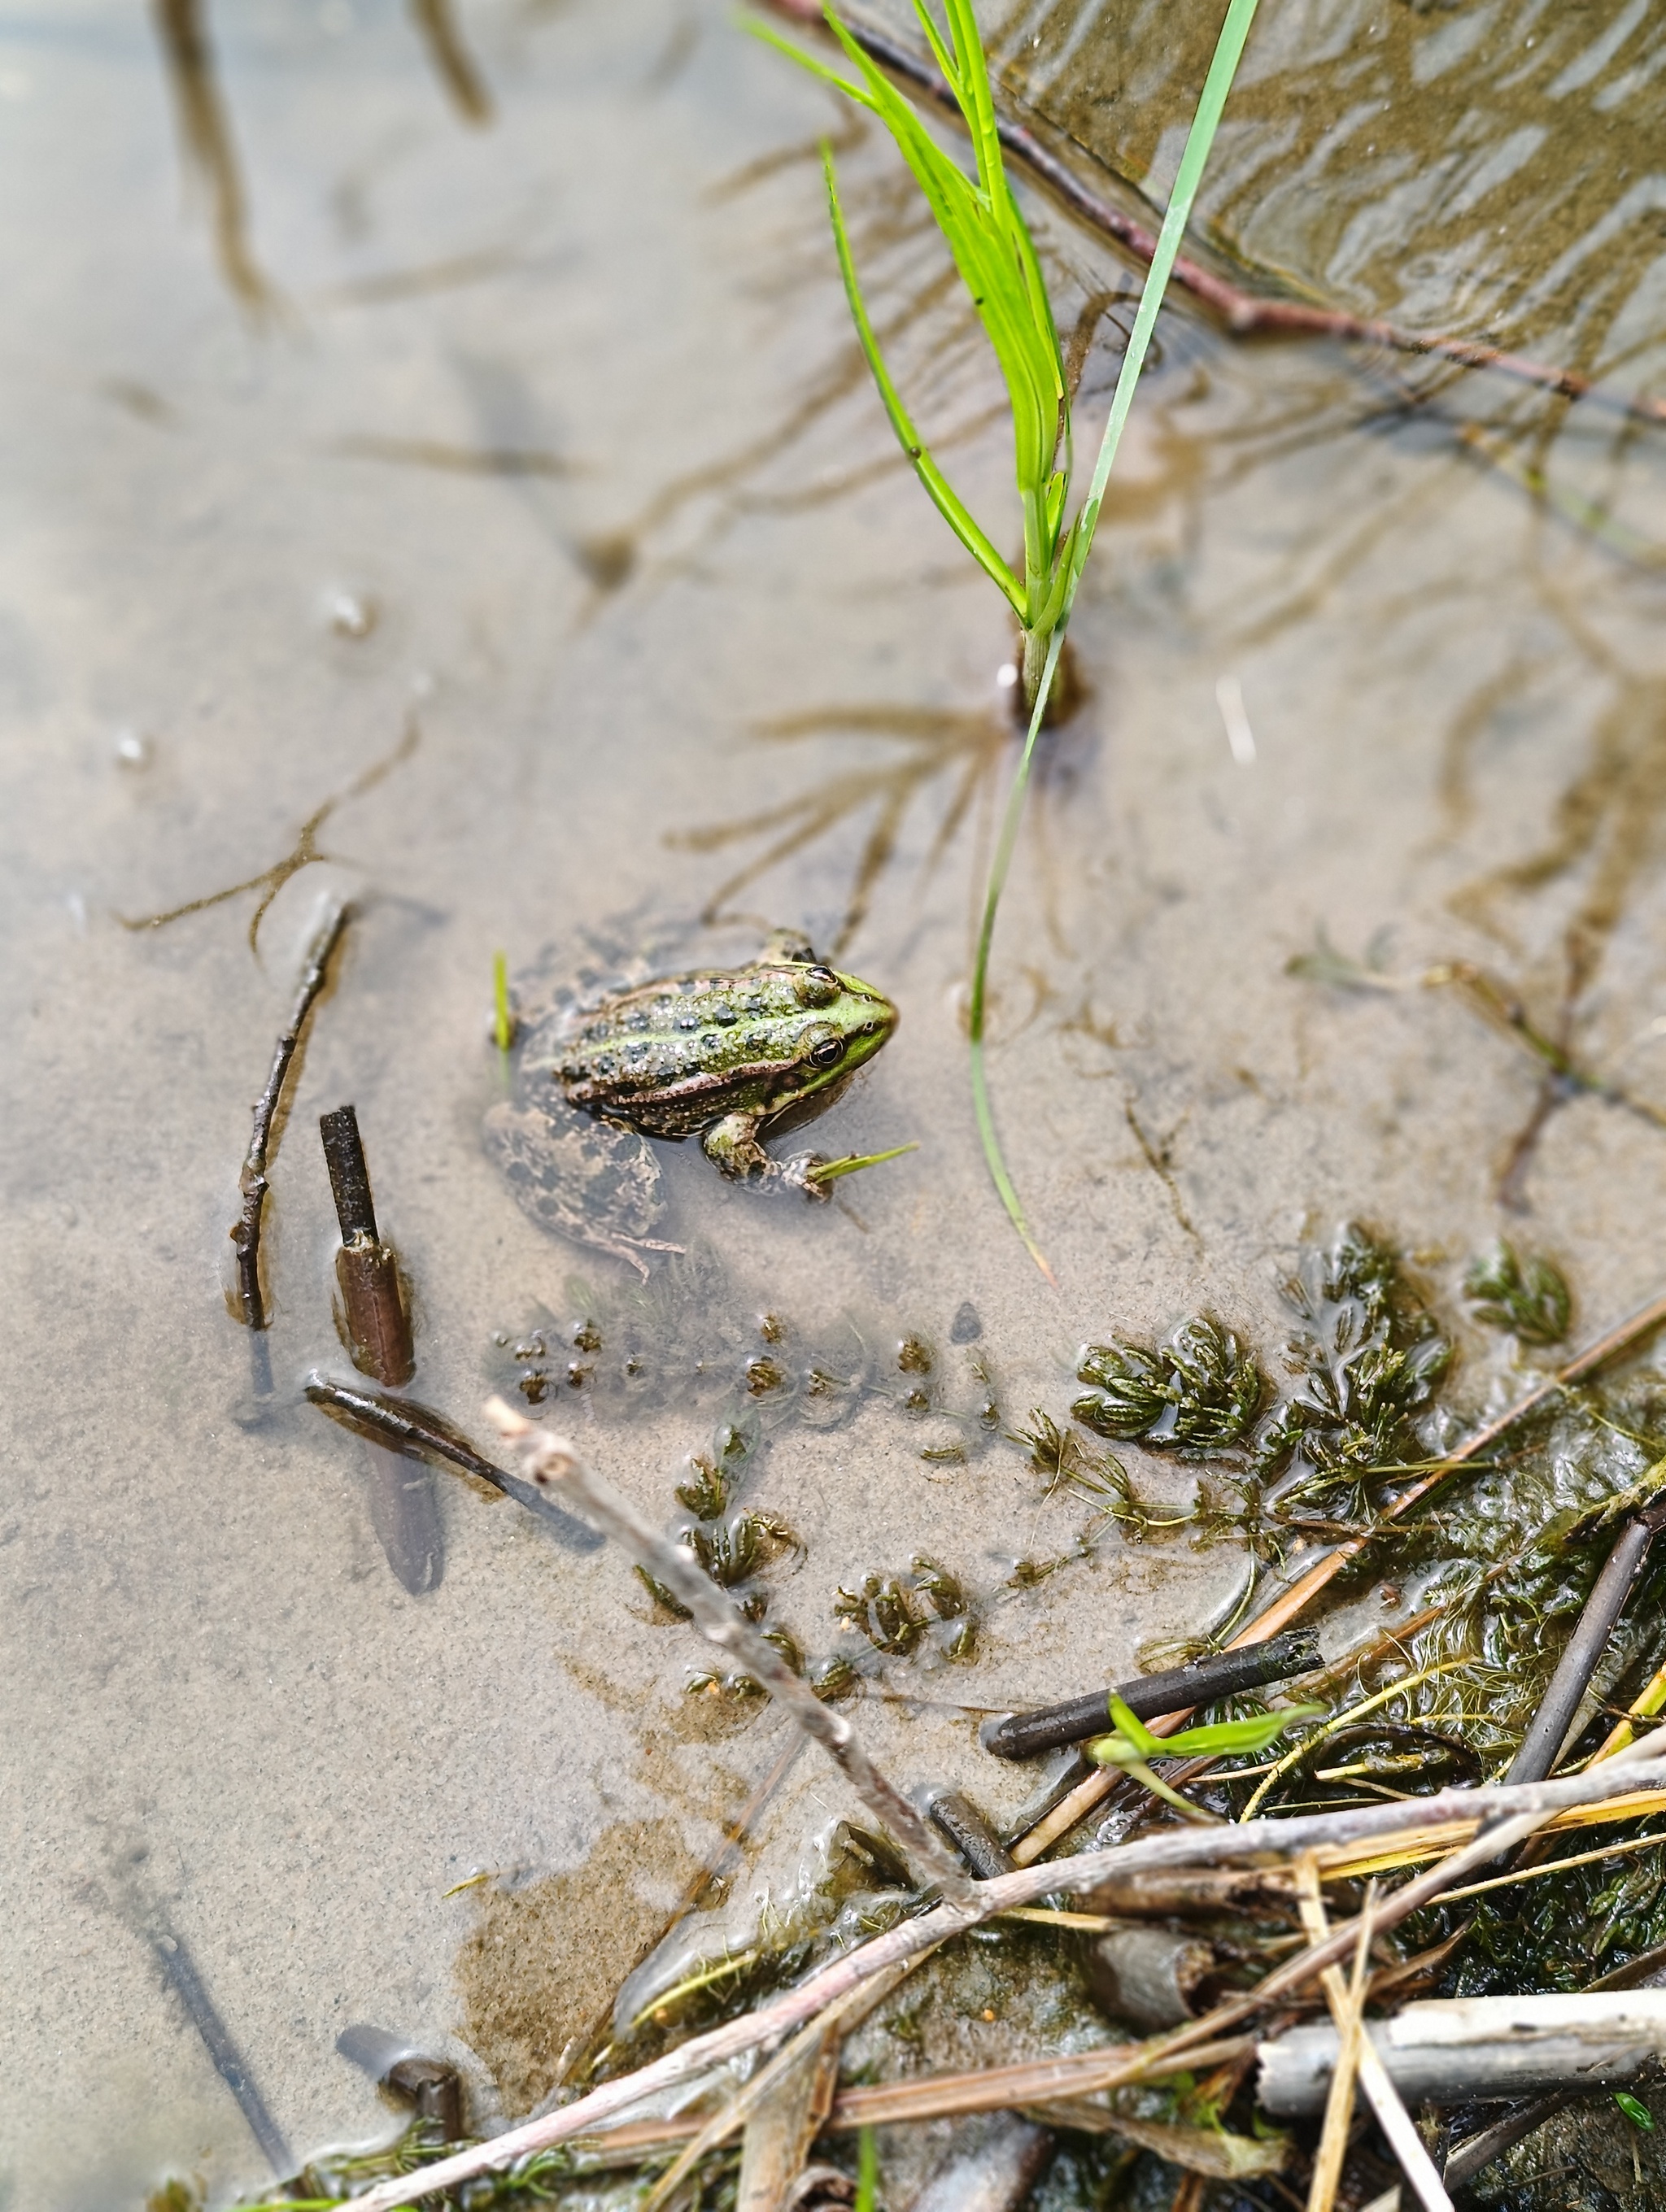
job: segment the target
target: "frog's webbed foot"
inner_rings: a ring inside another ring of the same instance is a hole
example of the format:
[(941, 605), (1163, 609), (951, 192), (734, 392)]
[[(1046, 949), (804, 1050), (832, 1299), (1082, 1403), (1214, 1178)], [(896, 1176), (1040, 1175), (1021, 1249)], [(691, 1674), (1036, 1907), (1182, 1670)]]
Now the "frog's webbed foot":
[(781, 1165), (781, 1179), (791, 1187), (800, 1190), (806, 1198), (817, 1203), (826, 1203), (831, 1196), (831, 1183), (817, 1177), (813, 1172), (827, 1164), (824, 1156), (812, 1152), (795, 1156)]
[(759, 1183), (769, 1182), (800, 1190), (806, 1197), (822, 1202), (830, 1195), (828, 1186), (814, 1179), (811, 1171), (824, 1164), (820, 1155), (806, 1152), (783, 1163), (772, 1158), (758, 1140), (758, 1118), (743, 1112), (724, 1116), (704, 1133), (702, 1142), (707, 1157), (729, 1178)]
[(546, 1109), (504, 1102), (485, 1115), (483, 1132), (486, 1150), (509, 1183), (522, 1210), (540, 1227), (626, 1261), (646, 1279), (649, 1269), (643, 1255), (651, 1251), (679, 1252), (683, 1248), (652, 1237), (664, 1211), (658, 1165), (646, 1141), (635, 1133), (562, 1109), (553, 1115)]

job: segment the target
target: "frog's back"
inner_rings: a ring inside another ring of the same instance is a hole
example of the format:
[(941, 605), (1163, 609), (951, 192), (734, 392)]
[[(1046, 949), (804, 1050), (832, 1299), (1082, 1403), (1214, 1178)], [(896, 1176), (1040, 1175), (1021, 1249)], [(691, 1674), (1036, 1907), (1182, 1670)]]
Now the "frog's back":
[(658, 1136), (673, 1138), (696, 1133), (739, 1103), (767, 1114), (781, 1089), (795, 1082), (807, 1009), (803, 966), (758, 963), (742, 969), (704, 969), (617, 992), (569, 1017), (553, 1066), (570, 1104), (617, 1117)]

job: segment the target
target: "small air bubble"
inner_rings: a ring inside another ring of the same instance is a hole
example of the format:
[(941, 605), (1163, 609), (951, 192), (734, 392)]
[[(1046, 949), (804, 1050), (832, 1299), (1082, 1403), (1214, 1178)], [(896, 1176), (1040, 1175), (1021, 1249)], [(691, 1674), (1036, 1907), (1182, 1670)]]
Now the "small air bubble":
[(1009, 690), (1014, 687), (1018, 680), (1019, 671), (1015, 662), (1009, 661), (1000, 665), (996, 672), (995, 680), (998, 689)]
[(330, 627), (337, 635), (360, 641), (369, 635), (375, 626), (378, 612), (375, 604), (368, 596), (343, 590), (327, 592), (324, 605), (325, 615)]
[(142, 733), (131, 728), (124, 728), (116, 734), (113, 749), (116, 759), (120, 765), (131, 769), (141, 769), (148, 765), (152, 757), (152, 747), (149, 740)]

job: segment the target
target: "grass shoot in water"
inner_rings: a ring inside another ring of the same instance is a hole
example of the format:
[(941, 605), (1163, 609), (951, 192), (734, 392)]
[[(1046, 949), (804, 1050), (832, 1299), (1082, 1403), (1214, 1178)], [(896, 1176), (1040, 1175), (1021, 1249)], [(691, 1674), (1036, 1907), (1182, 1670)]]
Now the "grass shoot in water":
[(758, 34), (842, 91), (886, 125), (927, 199), (1000, 362), (1012, 410), (1016, 476), (1024, 518), (1024, 578), (1004, 560), (928, 453), (881, 356), (854, 268), (829, 149), (823, 149), (836, 246), (857, 334), (896, 434), (932, 499), (968, 550), (1002, 590), (1023, 627), (1023, 675), (1031, 717), (987, 884), (974, 969), (969, 1018), (972, 1089), (981, 1143), (997, 1192), (1027, 1249), (1049, 1281), (1053, 1273), (1031, 1232), (1002, 1153), (988, 1097), (984, 1049), (988, 976), (996, 916), (1016, 842), (1036, 744), (1110, 472), (1175, 259), (1255, 14), (1256, 0), (1231, 0), (1191, 127), (1122, 365), (1087, 495), (1072, 522), (1064, 523), (1073, 456), (1070, 401), (1055, 327), (1033, 244), (1005, 176), (988, 72), (970, 0), (945, 0), (950, 37), (946, 42), (923, 0), (914, 0), (917, 16), (973, 142), (976, 183), (936, 143), (913, 108), (828, 9), (828, 21), (860, 75), (853, 83), (760, 25)]

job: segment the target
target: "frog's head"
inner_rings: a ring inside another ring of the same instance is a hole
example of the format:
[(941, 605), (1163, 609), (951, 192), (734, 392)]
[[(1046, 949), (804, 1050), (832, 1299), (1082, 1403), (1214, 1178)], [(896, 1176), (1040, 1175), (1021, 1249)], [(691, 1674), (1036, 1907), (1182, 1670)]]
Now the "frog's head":
[(777, 1085), (776, 1095), (781, 1109), (813, 1099), (817, 1108), (826, 1104), (857, 1069), (878, 1052), (893, 1032), (898, 1018), (897, 1007), (872, 985), (813, 960), (784, 963), (778, 970), (791, 993), (795, 1012), (788, 1019), (792, 1035), (791, 1069), (786, 1082)]

